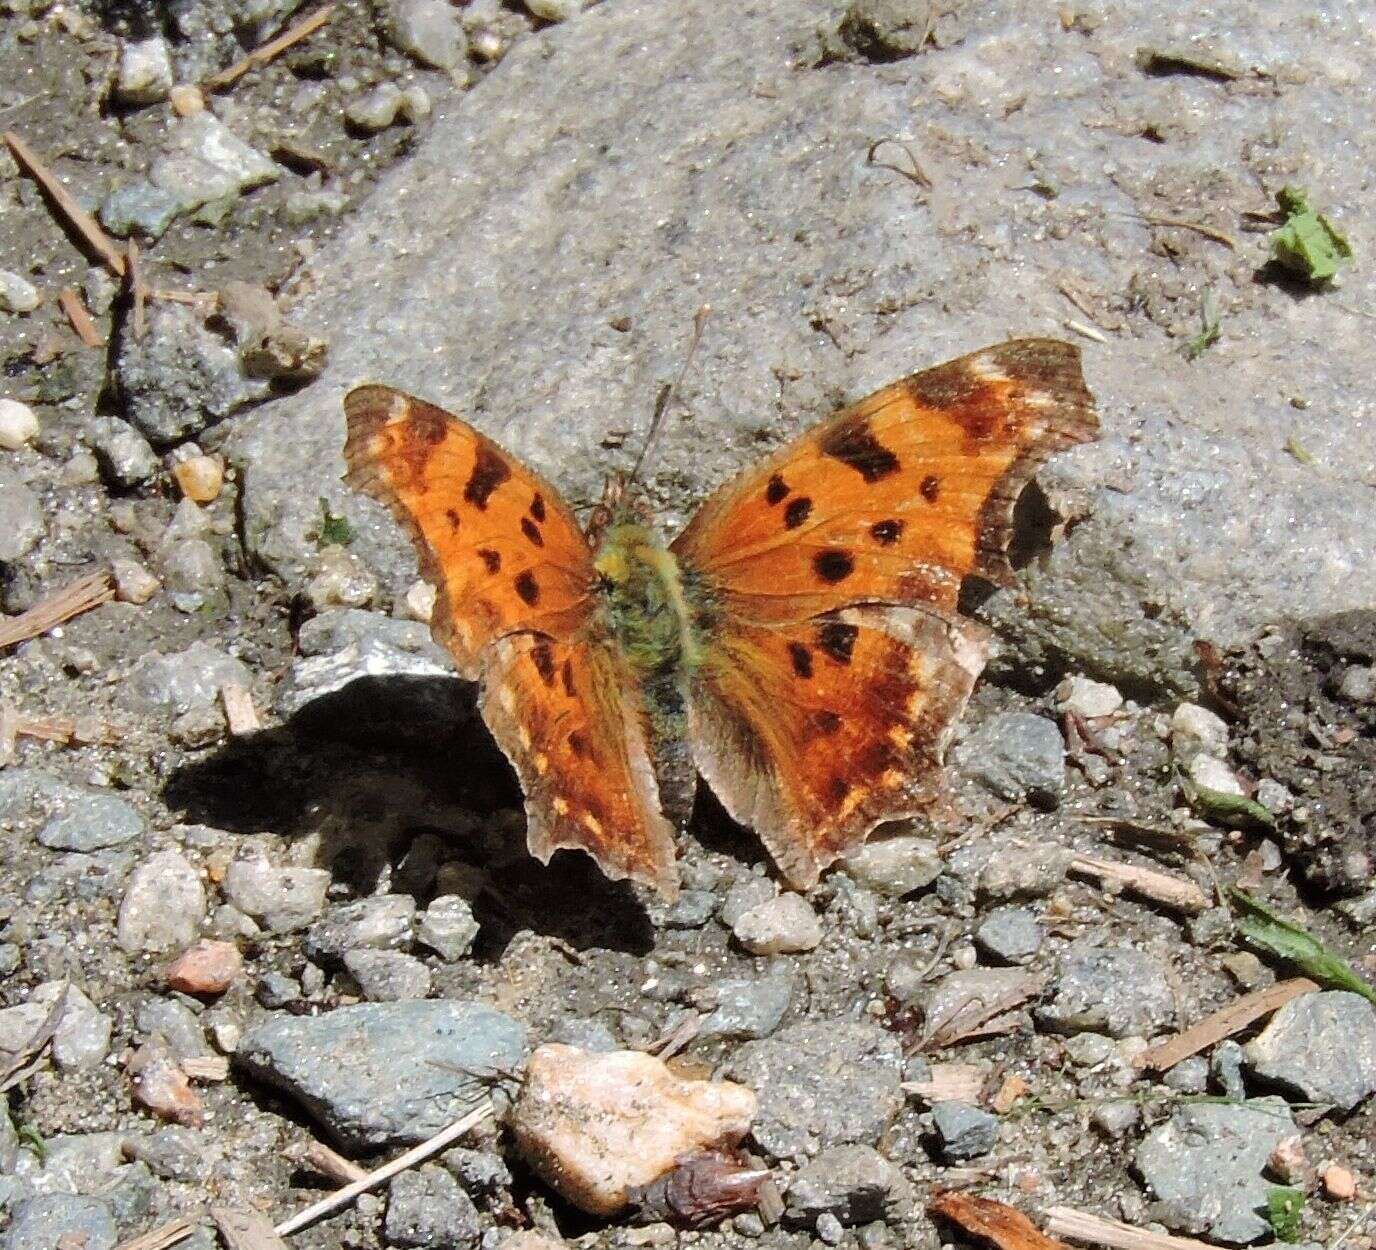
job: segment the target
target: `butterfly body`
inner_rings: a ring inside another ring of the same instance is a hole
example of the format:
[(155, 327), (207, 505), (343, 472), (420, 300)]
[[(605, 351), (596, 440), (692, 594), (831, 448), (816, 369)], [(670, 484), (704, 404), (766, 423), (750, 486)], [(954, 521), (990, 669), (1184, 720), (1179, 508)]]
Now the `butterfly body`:
[(647, 507), (615, 478), (586, 533), (552, 487), (467, 423), (423, 401), (382, 386), (361, 386), (347, 395), (349, 481), (385, 502), (413, 534), (424, 574), (439, 591), (432, 629), (465, 676), (479, 680), (481, 714), (515, 767), (525, 793), (531, 851), (545, 861), (559, 846), (586, 849), (609, 876), (639, 879), (672, 896), (677, 890), (672, 833), (687, 821), (699, 773), (737, 821), (756, 830), (789, 881), (802, 889), (878, 824), (940, 807), (942, 754), (987, 653), (986, 631), (956, 610), (962, 580), (971, 574), (1007, 584), (1013, 502), (1040, 463), (1057, 450), (1095, 437), (1098, 425), (1073, 346), (1030, 338), (1001, 344), (905, 378), (842, 410), (715, 492), (671, 544), (660, 540)]

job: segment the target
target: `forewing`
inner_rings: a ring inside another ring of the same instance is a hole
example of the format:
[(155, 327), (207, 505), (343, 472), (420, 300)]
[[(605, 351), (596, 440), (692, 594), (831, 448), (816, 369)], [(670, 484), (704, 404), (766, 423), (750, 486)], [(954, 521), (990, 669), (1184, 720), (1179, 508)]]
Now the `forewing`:
[(530, 852), (544, 863), (562, 847), (586, 850), (610, 879), (630, 878), (652, 886), (670, 899), (678, 890), (671, 825), (661, 815), (657, 786), (648, 751), (646, 730), (637, 711), (642, 702), (607, 641), (586, 632), (572, 641), (540, 635), (518, 634), (499, 639), (483, 656), (481, 710), (486, 723), (515, 768), (524, 791)]
[(1005, 555), (1016, 498), (1041, 463), (1057, 450), (1095, 438), (1098, 426), (1075, 346), (1053, 340), (1029, 339), (1007, 342), (913, 375), (841, 411), (718, 491), (695, 516), (671, 548), (731, 613), (756, 622), (796, 621), (858, 602), (955, 607), (962, 578), (972, 572), (1002, 583), (1012, 576)]
[(413, 536), (423, 576), (438, 588), (433, 633), (452, 652), (461, 674), (471, 678), (477, 675), (479, 651), (492, 640), (515, 630), (536, 630), (558, 637), (570, 636), (588, 619), (596, 577), (589, 546), (573, 514), (547, 483), (470, 425), (438, 407), (383, 385), (364, 385), (351, 390), (344, 400), (349, 432), (345, 450), (349, 483), (385, 503)]
[(690, 686), (690, 731), (697, 767), (734, 819), (755, 829), (791, 884), (809, 888), (828, 864), (863, 841), (875, 824), (928, 810), (942, 798), (941, 762), (952, 724), (962, 709), (986, 656), (984, 627), (931, 610), (870, 606), (779, 626), (734, 622), (720, 629)]

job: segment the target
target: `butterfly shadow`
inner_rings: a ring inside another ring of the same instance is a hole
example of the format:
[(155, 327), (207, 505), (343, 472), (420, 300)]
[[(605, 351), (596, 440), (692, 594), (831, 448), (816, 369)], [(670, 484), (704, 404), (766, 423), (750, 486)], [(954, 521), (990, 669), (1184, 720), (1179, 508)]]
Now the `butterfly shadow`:
[[(281, 725), (234, 739), (181, 766), (164, 783), (164, 801), (184, 821), (248, 836), (261, 835), (307, 846), (312, 865), (326, 868), (353, 898), (384, 892), (410, 894), (422, 908), (439, 893), (457, 893), (468, 899), (481, 926), (475, 958), (495, 961), (519, 932), (532, 931), (581, 948), (599, 946), (641, 955), (653, 948), (653, 928), (642, 904), (626, 884), (607, 881), (585, 855), (560, 851), (547, 867), (532, 858), (526, 848), (522, 795), (512, 769), (477, 716), (474, 686), (457, 678), (409, 675), (367, 675), (309, 702)], [(284, 862), (281, 848), (241, 845), (236, 857)]]

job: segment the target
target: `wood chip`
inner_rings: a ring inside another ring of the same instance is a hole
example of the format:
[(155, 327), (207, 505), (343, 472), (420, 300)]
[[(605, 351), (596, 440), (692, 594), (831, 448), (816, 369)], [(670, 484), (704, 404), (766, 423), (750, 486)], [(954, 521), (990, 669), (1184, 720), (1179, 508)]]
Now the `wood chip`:
[(179, 1061), (179, 1065), (187, 1077), (206, 1082), (218, 1082), (226, 1080), (229, 1074), (229, 1060), (223, 1056), (210, 1055), (188, 1057)]
[(937, 1050), (963, 1041), (1005, 1033), (1016, 1027), (1020, 1020), (1015, 1010), (1038, 995), (1044, 984), (1044, 977), (1034, 973), (1026, 973), (1019, 977), (1003, 992), (987, 998), (973, 996), (956, 1006), (942, 1019), (928, 1019), (927, 1031), (914, 1048), (919, 1051)]
[(1158, 903), (1172, 910), (1195, 915), (1208, 909), (1210, 898), (1193, 880), (1157, 870), (1085, 855), (1076, 855), (1069, 869), (1078, 875), (1089, 877), (1104, 886), (1116, 886), (1129, 893)]
[(979, 1064), (940, 1063), (931, 1065), (929, 1080), (902, 1082), (902, 1090), (929, 1103), (948, 1101), (958, 1101), (978, 1104), (981, 1100), (987, 1077), (987, 1070)]
[[(488, 1100), (425, 1141), (390, 1162), (299, 1212), (276, 1226), (275, 1233), (280, 1237), (288, 1236), (349, 1203), (361, 1193), (441, 1151), (494, 1114), (494, 1105)], [(245, 1245), (242, 1250), (257, 1250)], [(241, 1250), (236, 1246), (230, 1250)]]
[(1116, 1221), (1066, 1207), (1052, 1207), (1045, 1212), (1046, 1226), (1050, 1233), (1077, 1241), (1108, 1247), (1112, 1250), (1218, 1250), (1209, 1243), (1191, 1238), (1151, 1232)]
[(84, 210), (60, 181), (39, 159), (17, 134), (7, 130), (3, 136), (16, 162), (44, 190), (51, 202), (65, 218), (70, 227), (104, 262), (116, 277), (124, 277), (125, 263), (123, 255), (91, 215)]
[(368, 1175), (366, 1170), (338, 1153), (325, 1144), (317, 1141), (312, 1141), (305, 1146), (301, 1153), (302, 1164), (341, 1185), (347, 1185), (364, 1179)]
[(13, 646), (44, 634), (61, 624), (112, 599), (115, 592), (113, 577), (108, 570), (102, 570), (77, 581), (42, 600), (23, 613), (0, 621), (0, 649)]
[(968, 1235), (1003, 1250), (1066, 1250), (1064, 1244), (1044, 1234), (1021, 1212), (1005, 1204), (991, 1199), (976, 1197), (952, 1191), (939, 1193), (928, 1203), (927, 1210), (930, 1215), (943, 1218), (953, 1223)]
[(217, 1207), (211, 1209), (210, 1214), (228, 1250), (287, 1250), (287, 1244), (263, 1216), (247, 1211)]
[(58, 294), (58, 302), (72, 327), (87, 348), (100, 348), (105, 346), (104, 338), (95, 324), (78, 291), (72, 287), (63, 287)]
[(20, 712), (9, 704), (0, 703), (0, 767), (14, 760), (18, 737), (26, 737), (67, 745), (117, 742), (119, 736), (112, 727), (94, 717), (32, 716)]
[(225, 683), (220, 691), (230, 735), (234, 737), (242, 737), (262, 729), (261, 723), (253, 703), (250, 691), (237, 683)]
[(1273, 1012), (1295, 997), (1318, 990), (1318, 985), (1307, 977), (1296, 977), (1250, 993), (1217, 1011), (1170, 1039), (1141, 1052), (1132, 1059), (1136, 1068), (1165, 1071), (1181, 1061), (1241, 1031), (1257, 1020)]
[(115, 1250), (163, 1250), (183, 1240), (194, 1232), (199, 1225), (187, 1219), (175, 1219), (130, 1240), (119, 1243)]
[(295, 44), (306, 38), (329, 21), (334, 11), (334, 5), (330, 4), (301, 20), (276, 37), (264, 43), (230, 66), (205, 80), (202, 87), (215, 92), (231, 85), (251, 69), (266, 64)]

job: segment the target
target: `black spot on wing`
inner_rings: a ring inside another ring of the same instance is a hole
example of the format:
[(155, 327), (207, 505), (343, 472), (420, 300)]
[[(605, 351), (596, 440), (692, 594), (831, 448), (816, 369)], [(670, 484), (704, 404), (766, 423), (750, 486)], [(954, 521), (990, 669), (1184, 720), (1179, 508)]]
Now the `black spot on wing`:
[(537, 522), (543, 523), (546, 518), (546, 508), (545, 503), (541, 494), (537, 492), (534, 496), (529, 508), (530, 516)]
[(495, 490), (511, 477), (511, 470), (503, 458), (488, 447), (479, 444), (473, 468), (463, 492), (463, 498), (481, 510), (485, 510), (490, 497)]
[(785, 526), (789, 529), (796, 529), (804, 523), (810, 514), (813, 507), (812, 500), (804, 495), (790, 501), (784, 511), (784, 518)]
[(499, 553), (493, 549), (482, 548), (477, 551), (478, 556), (482, 559), (489, 574), (494, 574), (500, 571), (502, 561)]
[(839, 804), (843, 802), (850, 792), (852, 788), (851, 784), (845, 779), (840, 777), (835, 777), (830, 782), (828, 788), (830, 798), (835, 803)]
[(575, 698), (575, 690), (572, 661), (566, 657), (561, 669), (562, 684), (565, 694), (570, 698)]
[(893, 519), (888, 519), (876, 523), (870, 526), (870, 533), (874, 540), (884, 546), (888, 546), (897, 542), (903, 531), (905, 525), (901, 520)]
[(813, 673), (812, 657), (810, 649), (802, 643), (794, 641), (788, 644), (791, 662), (796, 675), (803, 679), (810, 679)]
[(848, 665), (851, 661), (855, 642), (859, 632), (857, 626), (839, 620), (823, 621), (818, 627), (816, 635), (817, 644), (822, 651), (838, 663)]
[(812, 723), (818, 733), (828, 736), (837, 732), (841, 728), (842, 718), (838, 713), (828, 710), (824, 710), (815, 713), (812, 718)]
[(538, 602), (540, 595), (538, 583), (530, 570), (525, 570), (515, 578), (514, 586), (517, 594), (528, 606), (535, 606)]
[(780, 475), (776, 474), (770, 478), (766, 488), (765, 497), (768, 504), (774, 506), (781, 502), (789, 493), (789, 488)]
[(923, 479), (920, 485), (919, 490), (923, 498), (930, 503), (935, 503), (940, 495), (940, 480), (935, 474), (928, 474)]
[(445, 516), (453, 532), (457, 532), (460, 527), (461, 521), (459, 513), (454, 508), (446, 509)]
[(831, 548), (818, 553), (813, 560), (814, 571), (821, 580), (829, 584), (836, 584), (846, 579), (854, 570), (854, 560), (847, 551), (837, 548)]
[(898, 471), (901, 465), (896, 455), (877, 440), (867, 420), (853, 415), (825, 434), (819, 444), (824, 454), (840, 461), (859, 473), (867, 483), (874, 483)]
[(523, 534), (535, 547), (544, 547), (542, 534), (538, 526), (528, 517), (521, 517), (520, 526)]
[(541, 678), (547, 686), (552, 685), (555, 679), (555, 670), (551, 647), (548, 642), (540, 641), (532, 647), (530, 654)]

